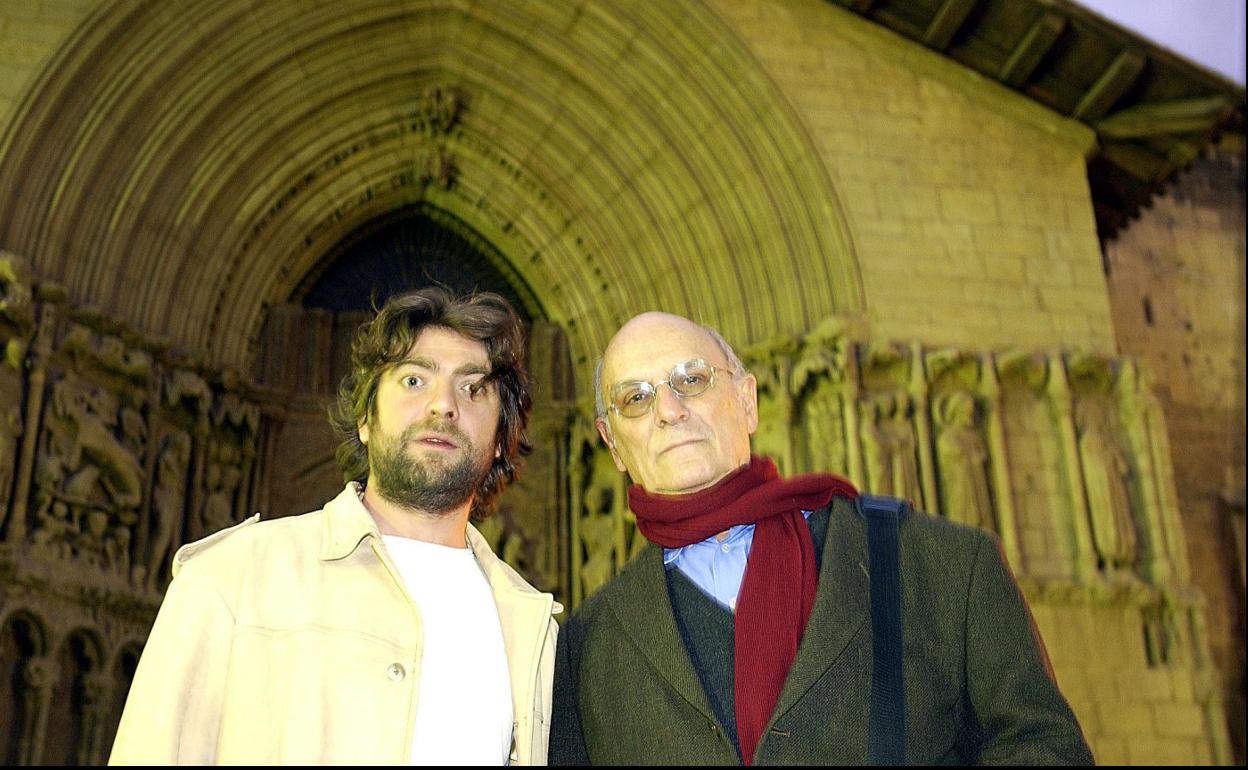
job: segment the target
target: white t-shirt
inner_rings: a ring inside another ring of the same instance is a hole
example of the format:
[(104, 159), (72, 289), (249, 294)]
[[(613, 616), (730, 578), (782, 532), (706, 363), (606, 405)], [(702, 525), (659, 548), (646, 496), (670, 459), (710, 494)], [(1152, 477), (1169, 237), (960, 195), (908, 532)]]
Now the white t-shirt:
[(418, 699), (410, 761), (415, 765), (504, 765), (509, 760), (513, 731), (513, 708), (507, 659), (497, 609), (487, 580), (469, 548), (454, 548), (386, 534), (382, 539), (420, 613), (424, 632)]

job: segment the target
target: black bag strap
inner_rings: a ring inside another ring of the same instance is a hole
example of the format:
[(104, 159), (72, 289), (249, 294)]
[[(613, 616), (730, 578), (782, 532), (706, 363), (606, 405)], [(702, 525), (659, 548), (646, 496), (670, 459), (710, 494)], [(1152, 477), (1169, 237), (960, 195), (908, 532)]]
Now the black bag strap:
[(875, 765), (905, 765), (905, 709), (902, 646), (902, 616), (899, 547), (899, 526), (910, 505), (904, 500), (885, 496), (861, 495), (857, 498), (859, 510), (868, 524), (869, 572), (873, 645), (873, 672), (869, 720), (869, 763)]

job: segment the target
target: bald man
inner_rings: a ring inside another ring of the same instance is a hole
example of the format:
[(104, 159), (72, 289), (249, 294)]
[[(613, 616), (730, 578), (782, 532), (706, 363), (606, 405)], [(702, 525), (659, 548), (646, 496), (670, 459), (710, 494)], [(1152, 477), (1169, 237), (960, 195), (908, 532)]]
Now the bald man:
[(616, 577), (583, 603), (562, 631), (557, 655), (550, 753), (551, 764), (956, 764), (1087, 764), (1093, 759), (1074, 716), (1056, 686), (1029, 613), (992, 535), (908, 510), (900, 501), (857, 494), (850, 482), (824, 473), (781, 479), (770, 460), (750, 454), (750, 437), (758, 427), (756, 382), (720, 335), (679, 316), (648, 312), (627, 322), (612, 339), (595, 373), (597, 427), (618, 469), (630, 476), (629, 505), (650, 545)]

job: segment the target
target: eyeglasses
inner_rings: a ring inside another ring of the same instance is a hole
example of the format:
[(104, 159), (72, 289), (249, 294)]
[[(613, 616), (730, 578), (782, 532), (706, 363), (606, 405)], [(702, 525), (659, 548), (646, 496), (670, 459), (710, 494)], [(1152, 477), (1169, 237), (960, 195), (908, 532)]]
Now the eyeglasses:
[(708, 364), (705, 360), (698, 358), (678, 363), (670, 372), (667, 379), (654, 382), (642, 381), (627, 381), (616, 384), (611, 390), (610, 409), (625, 418), (638, 418), (650, 413), (657, 399), (657, 386), (667, 384), (675, 395), (682, 398), (698, 396), (714, 385), (716, 372), (721, 370)]

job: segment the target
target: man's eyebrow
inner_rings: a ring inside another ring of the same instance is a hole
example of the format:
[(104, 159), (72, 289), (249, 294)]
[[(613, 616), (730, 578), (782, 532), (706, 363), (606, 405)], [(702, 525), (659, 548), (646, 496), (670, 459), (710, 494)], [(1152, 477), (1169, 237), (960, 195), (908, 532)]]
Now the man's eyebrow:
[(466, 364), (459, 367), (454, 371), (454, 375), (458, 376), (469, 375), (488, 375), (492, 372), (490, 368), (479, 364)]
[[(442, 368), (437, 361), (426, 357), (417, 356), (403, 359), (396, 363), (396, 367), (409, 366), (417, 367), (436, 373)], [(489, 375), (492, 371), (490, 367), (475, 363), (468, 363), (458, 367), (452, 372), (453, 376), (476, 375)]]
[(395, 367), (413, 366), (431, 371), (436, 372), (440, 369), (438, 362), (428, 358), (418, 356), (416, 357), (408, 357), (396, 362)]

